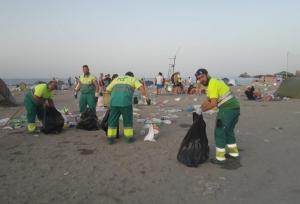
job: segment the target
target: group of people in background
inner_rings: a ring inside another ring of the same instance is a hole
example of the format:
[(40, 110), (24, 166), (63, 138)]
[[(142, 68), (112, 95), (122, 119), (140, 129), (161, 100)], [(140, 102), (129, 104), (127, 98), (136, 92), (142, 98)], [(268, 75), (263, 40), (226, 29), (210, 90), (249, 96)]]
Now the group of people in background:
[(155, 76), (156, 94), (158, 95), (162, 94), (163, 89), (165, 93), (180, 94), (198, 95), (204, 92), (204, 89), (201, 89), (201, 84), (199, 80), (197, 78), (194, 83), (191, 77), (187, 77), (189, 78), (183, 80), (181, 76), (180, 72), (176, 72), (171, 76), (170, 80), (166, 80), (161, 72), (160, 71), (156, 77)]

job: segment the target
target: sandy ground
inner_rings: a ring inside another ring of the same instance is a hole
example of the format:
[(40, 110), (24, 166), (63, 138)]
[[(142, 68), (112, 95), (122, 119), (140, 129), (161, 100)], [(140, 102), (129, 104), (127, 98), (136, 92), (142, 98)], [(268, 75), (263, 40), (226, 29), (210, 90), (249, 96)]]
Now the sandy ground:
[[(192, 114), (184, 111), (175, 114), (179, 116), (171, 125), (162, 125), (157, 143), (143, 142), (144, 134), (142, 125), (136, 122), (134, 125), (137, 138), (136, 142), (132, 144), (126, 144), (121, 137), (116, 144), (109, 146), (105, 141), (105, 135), (103, 131), (86, 131), (74, 129), (68, 129), (57, 135), (48, 135), (40, 134), (36, 137), (26, 133), (24, 128), (12, 130), (0, 130), (0, 203), (6, 204), (15, 203), (33, 204), (50, 203), (94, 204), (103, 203), (211, 203), (299, 203), (300, 195), (300, 164), (299, 160), (300, 150), (300, 100), (294, 100), (274, 102), (252, 102), (240, 97), (241, 105), (241, 115), (236, 131), (239, 146), (241, 150), (241, 158), (240, 162), (229, 160), (227, 164), (222, 166), (217, 166), (207, 162), (196, 168), (189, 168), (177, 162), (176, 155), (181, 142), (192, 122)], [(155, 101), (159, 103), (165, 100), (170, 100), (164, 108), (180, 108), (185, 109), (190, 104), (196, 104), (204, 98), (198, 97), (198, 102), (194, 101), (195, 96), (159, 96)], [(57, 107), (62, 108), (65, 104), (73, 111), (77, 111), (77, 101), (73, 100), (71, 91), (61, 91), (54, 96)], [(214, 142), (213, 133), (215, 121), (215, 115), (205, 115), (210, 146), (214, 150)], [(152, 114), (165, 115), (158, 112), (158, 105), (147, 106), (137, 105), (143, 118)], [(12, 108), (0, 108), (0, 118), (6, 118), (23, 106)], [(17, 94), (16, 99), (21, 103), (23, 94)], [(175, 97), (182, 97), (179, 102), (175, 101)], [(214, 151), (210, 152), (213, 158)]]

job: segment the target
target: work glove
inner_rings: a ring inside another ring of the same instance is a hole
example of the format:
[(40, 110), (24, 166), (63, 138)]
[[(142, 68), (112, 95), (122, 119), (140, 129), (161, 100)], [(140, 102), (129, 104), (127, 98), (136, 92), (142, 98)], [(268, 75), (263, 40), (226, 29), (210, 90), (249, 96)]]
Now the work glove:
[(197, 113), (199, 115), (203, 114), (202, 113), (201, 105), (194, 105), (195, 113)]
[(74, 98), (77, 99), (77, 93), (75, 92), (74, 94)]

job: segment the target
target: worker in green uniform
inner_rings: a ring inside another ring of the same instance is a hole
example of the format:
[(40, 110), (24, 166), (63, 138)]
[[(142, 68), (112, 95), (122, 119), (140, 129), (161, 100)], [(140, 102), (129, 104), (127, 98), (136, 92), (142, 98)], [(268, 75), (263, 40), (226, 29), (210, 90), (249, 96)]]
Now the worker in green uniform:
[(27, 114), (27, 123), (28, 121), (27, 129), (29, 133), (32, 133), (36, 131), (36, 126), (35, 122), (36, 116), (37, 116), (39, 120), (42, 120), (44, 113), (44, 107), (50, 106), (54, 106), (54, 103), (52, 99), (52, 91), (56, 89), (57, 85), (57, 80), (53, 80), (48, 83), (39, 84), (35, 86), (33, 90), (29, 91), (25, 96), (24, 99), (24, 103)]
[(80, 91), (81, 92), (79, 104), (80, 113), (84, 112), (88, 106), (92, 111), (96, 112), (96, 106), (99, 95), (99, 86), (96, 77), (90, 73), (88, 65), (84, 65), (82, 66), (83, 72), (84, 74), (80, 76), (79, 81), (75, 88), (75, 98), (77, 98), (77, 93)]
[(207, 86), (207, 95), (208, 99), (202, 103), (201, 108), (203, 112), (216, 108), (220, 109), (219, 110), (216, 119), (215, 135), (216, 151), (216, 157), (210, 161), (215, 164), (222, 164), (226, 162), (226, 158), (225, 155), (227, 146), (227, 152), (229, 157), (235, 158), (239, 158), (239, 153), (234, 132), (234, 128), (238, 121), (240, 113), (240, 106), (239, 102), (232, 94), (229, 87), (222, 81), (217, 79), (211, 78), (208, 74), (207, 70), (202, 68), (203, 69), (198, 69), (195, 75), (202, 85)]
[(138, 89), (146, 99), (149, 104), (148, 95), (144, 87), (140, 81), (133, 76), (135, 75), (131, 72), (127, 72), (124, 76), (119, 76), (113, 80), (110, 84), (106, 89), (106, 91), (111, 92), (110, 105), (110, 111), (108, 121), (108, 125), (107, 140), (109, 144), (113, 144), (115, 138), (117, 134), (117, 127), (119, 120), (121, 114), (123, 118), (124, 132), (125, 141), (129, 143), (134, 142), (133, 131), (133, 111), (132, 102), (134, 90)]

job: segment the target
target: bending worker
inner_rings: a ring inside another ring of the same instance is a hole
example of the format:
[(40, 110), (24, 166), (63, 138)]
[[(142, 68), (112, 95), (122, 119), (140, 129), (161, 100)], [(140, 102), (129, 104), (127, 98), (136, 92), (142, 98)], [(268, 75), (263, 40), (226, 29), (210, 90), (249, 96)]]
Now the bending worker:
[(75, 98), (77, 98), (77, 93), (80, 89), (81, 92), (79, 104), (80, 113), (84, 112), (86, 110), (87, 106), (94, 112), (96, 112), (96, 105), (99, 95), (99, 88), (97, 80), (95, 76), (91, 74), (90, 74), (88, 65), (83, 65), (82, 69), (84, 74), (80, 76), (79, 81), (79, 82), (75, 88)]
[(28, 121), (27, 129), (29, 133), (32, 133), (36, 131), (36, 125), (35, 123), (36, 115), (40, 121), (43, 119), (44, 111), (44, 107), (50, 106), (54, 106), (54, 103), (52, 99), (52, 91), (56, 89), (57, 84), (57, 80), (53, 80), (48, 83), (39, 84), (35, 86), (33, 90), (29, 91), (25, 96), (24, 99), (24, 103), (27, 114), (27, 123)]
[(240, 113), (240, 106), (239, 102), (232, 94), (229, 87), (222, 81), (210, 77), (206, 69), (198, 69), (195, 75), (202, 85), (207, 86), (207, 96), (208, 98), (201, 106), (202, 111), (204, 112), (211, 109), (220, 108), (217, 114), (216, 123), (215, 133), (216, 153), (216, 157), (210, 161), (215, 164), (223, 164), (226, 160), (225, 156), (226, 150), (227, 145), (228, 155), (233, 158), (239, 158), (239, 152), (237, 147), (236, 140), (234, 132), (234, 128), (238, 121)]
[(125, 141), (129, 143), (134, 142), (133, 133), (133, 111), (132, 102), (134, 90), (137, 89), (147, 98), (147, 102), (149, 103), (148, 95), (143, 85), (139, 81), (139, 80), (135, 78), (133, 72), (127, 72), (124, 76), (120, 76), (113, 80), (106, 89), (106, 91), (111, 92), (110, 103), (110, 111), (108, 121), (108, 125), (107, 140), (109, 144), (113, 144), (115, 138), (117, 134), (117, 127), (119, 120), (121, 114), (123, 118), (124, 132)]

